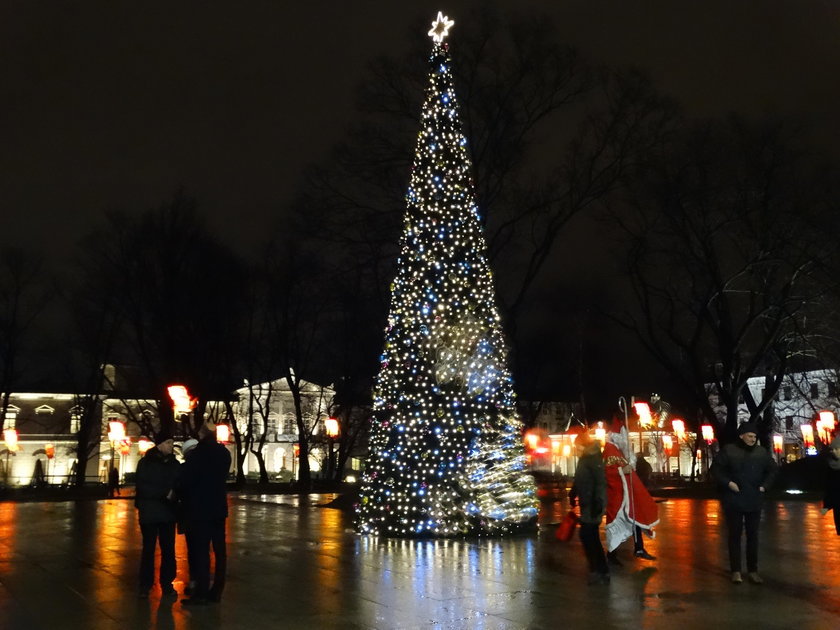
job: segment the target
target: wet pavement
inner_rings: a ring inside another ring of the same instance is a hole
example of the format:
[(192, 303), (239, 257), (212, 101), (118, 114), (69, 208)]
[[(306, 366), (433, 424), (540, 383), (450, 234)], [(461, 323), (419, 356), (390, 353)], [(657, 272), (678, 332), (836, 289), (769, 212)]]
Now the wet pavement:
[[(629, 541), (621, 548), (625, 566), (615, 570), (610, 585), (588, 586), (580, 542), (556, 543), (549, 513), (538, 536), (470, 541), (411, 541), (360, 537), (352, 532), (347, 513), (317, 506), (331, 500), (331, 495), (232, 497), (229, 527), (229, 579), (222, 603), (195, 610), (183, 608), (180, 603), (162, 600), (156, 587), (149, 600), (136, 599), (140, 540), (133, 503), (126, 499), (48, 503), (0, 503), (0, 628), (5, 630), (155, 628), (192, 629), (332, 628), (395, 629), (509, 629), (764, 628), (840, 629), (840, 537), (835, 535), (831, 516), (821, 517), (818, 503), (798, 500), (770, 502), (762, 523), (760, 569), (767, 583), (734, 585), (729, 582), (719, 506), (714, 500), (674, 498), (660, 502), (661, 523), (656, 540), (646, 542), (648, 550), (660, 558), (653, 562), (633, 560)], [(187, 568), (183, 537), (178, 536), (178, 591), (182, 590)]]

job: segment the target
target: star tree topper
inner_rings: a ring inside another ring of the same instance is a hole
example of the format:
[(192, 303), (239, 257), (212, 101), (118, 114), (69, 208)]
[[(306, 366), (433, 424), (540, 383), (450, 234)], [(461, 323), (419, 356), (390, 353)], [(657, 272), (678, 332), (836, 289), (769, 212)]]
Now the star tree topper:
[(432, 37), (434, 42), (441, 43), (448, 34), (449, 29), (454, 25), (454, 20), (451, 20), (440, 11), (439, 10), (436, 20), (432, 22), (432, 28), (427, 34)]

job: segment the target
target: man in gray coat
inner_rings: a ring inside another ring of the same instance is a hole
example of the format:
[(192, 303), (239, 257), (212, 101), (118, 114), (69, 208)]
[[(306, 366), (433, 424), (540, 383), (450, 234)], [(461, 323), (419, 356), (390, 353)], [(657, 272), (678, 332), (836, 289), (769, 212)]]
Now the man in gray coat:
[(727, 523), (731, 581), (736, 584), (742, 583), (741, 566), (741, 544), (742, 532), (746, 530), (746, 554), (748, 579), (757, 585), (764, 582), (758, 573), (758, 531), (765, 492), (771, 485), (777, 472), (776, 464), (770, 452), (758, 443), (755, 424), (743, 422), (738, 429), (739, 440), (724, 446), (715, 459), (712, 468), (712, 474), (722, 492), (722, 503)]

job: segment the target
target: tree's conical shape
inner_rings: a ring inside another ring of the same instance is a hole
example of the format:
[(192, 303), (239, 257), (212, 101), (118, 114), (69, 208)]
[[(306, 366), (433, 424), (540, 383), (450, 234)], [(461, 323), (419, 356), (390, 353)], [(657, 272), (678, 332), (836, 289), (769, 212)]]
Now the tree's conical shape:
[(374, 393), (374, 413), (369, 456), (362, 483), (357, 525), (360, 532), (393, 536), (448, 536), (508, 533), (535, 524), (537, 509), (533, 479), (526, 471), (520, 423), (516, 414), (512, 380), (507, 364), (507, 352), (471, 176), (472, 167), (458, 111), (447, 45), (436, 41), (430, 60), (431, 69), (407, 201), (407, 209), (380, 370)]

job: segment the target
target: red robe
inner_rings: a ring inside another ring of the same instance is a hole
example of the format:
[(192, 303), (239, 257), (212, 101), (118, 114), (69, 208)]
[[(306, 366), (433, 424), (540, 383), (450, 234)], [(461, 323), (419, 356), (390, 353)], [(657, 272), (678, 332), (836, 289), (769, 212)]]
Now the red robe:
[(606, 532), (608, 551), (612, 551), (628, 538), (634, 535), (634, 526), (639, 526), (649, 534), (654, 526), (658, 524), (658, 507), (634, 470), (628, 474), (620, 470), (629, 463), (618, 447), (608, 441), (603, 448), (603, 457), (605, 465), (607, 484)]

